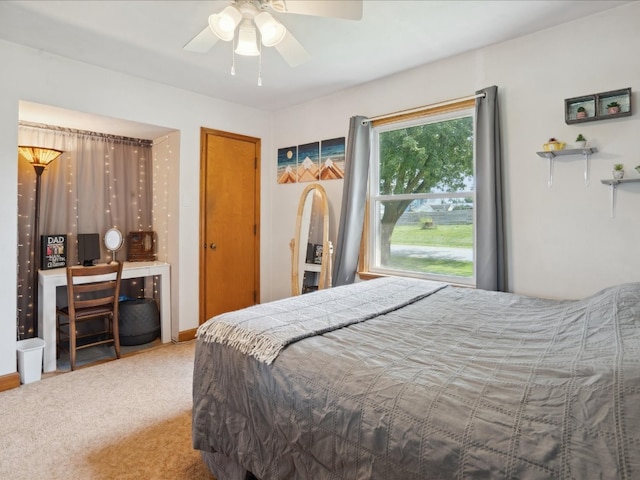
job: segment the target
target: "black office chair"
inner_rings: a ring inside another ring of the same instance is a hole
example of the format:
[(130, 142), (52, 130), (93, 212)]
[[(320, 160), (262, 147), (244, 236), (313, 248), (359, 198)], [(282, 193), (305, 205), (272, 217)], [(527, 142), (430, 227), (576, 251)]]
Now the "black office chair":
[[(122, 262), (92, 266), (73, 266), (67, 267), (67, 274), (68, 306), (57, 309), (58, 348), (64, 348), (63, 342), (68, 340), (71, 370), (75, 370), (76, 354), (78, 350), (101, 345), (113, 344), (115, 350), (116, 358), (120, 358), (120, 345), (118, 327), (118, 302), (123, 266)], [(87, 322), (96, 323), (102, 321), (101, 330), (84, 331), (78, 326)]]

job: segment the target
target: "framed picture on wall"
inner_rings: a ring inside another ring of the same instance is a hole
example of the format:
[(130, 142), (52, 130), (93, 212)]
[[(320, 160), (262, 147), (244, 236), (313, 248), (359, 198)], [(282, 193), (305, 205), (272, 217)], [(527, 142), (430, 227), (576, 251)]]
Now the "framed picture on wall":
[(345, 164), (345, 137), (341, 137), (322, 141), (321, 142), (320, 167), (320, 180), (344, 179)]
[(298, 154), (297, 177), (297, 182), (311, 182), (319, 180), (319, 170), (320, 142), (313, 142), (311, 143), (298, 146)]
[(277, 183), (280, 184), (297, 183), (297, 175), (296, 171), (297, 165), (297, 146), (280, 148), (277, 153)]

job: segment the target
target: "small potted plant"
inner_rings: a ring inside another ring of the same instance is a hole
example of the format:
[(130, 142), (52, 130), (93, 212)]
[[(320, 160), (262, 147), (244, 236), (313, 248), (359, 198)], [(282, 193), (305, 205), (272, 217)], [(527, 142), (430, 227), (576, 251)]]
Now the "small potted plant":
[(618, 164), (614, 164), (613, 169), (613, 178), (618, 180), (623, 178), (624, 176), (624, 165), (619, 163)]
[(585, 107), (581, 106), (579, 107), (578, 107), (576, 115), (577, 118), (586, 118), (588, 115), (586, 110)]
[(563, 142), (558, 141), (555, 137), (550, 137), (547, 143), (543, 144), (543, 150), (546, 151), (561, 150), (565, 147), (565, 143)]
[(586, 147), (586, 138), (581, 134), (579, 134), (576, 139), (575, 142), (577, 148), (581, 148), (581, 149)]
[(614, 101), (607, 104), (608, 114), (616, 114), (620, 112), (620, 105), (618, 102)]

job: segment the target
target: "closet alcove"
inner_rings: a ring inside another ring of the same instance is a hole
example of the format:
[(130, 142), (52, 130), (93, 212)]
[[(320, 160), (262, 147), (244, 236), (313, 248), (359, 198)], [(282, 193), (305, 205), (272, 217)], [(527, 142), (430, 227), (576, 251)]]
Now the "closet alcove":
[[(146, 140), (151, 144), (152, 168), (147, 169), (147, 174), (151, 175), (154, 193), (151, 207), (154, 213), (148, 216), (147, 222), (153, 224), (153, 229), (157, 231), (159, 239), (158, 259), (170, 263), (171, 258), (167, 247), (170, 243), (167, 238), (170, 234), (169, 219), (165, 212), (176, 212), (175, 199), (168, 193), (176, 190), (179, 186), (171, 184), (178, 175), (171, 175), (171, 168), (178, 164), (179, 156), (179, 131), (163, 127), (86, 113), (32, 102), (20, 101), (18, 119), (20, 129), (25, 125), (36, 125), (54, 130), (71, 130), (96, 134)], [(18, 228), (19, 232), (18, 251), (21, 247), (26, 253), (22, 257), (18, 254), (18, 269), (17, 332), (19, 339), (33, 336), (34, 326), (37, 322), (37, 311), (33, 307), (31, 288), (32, 278), (38, 274), (30, 268), (31, 242), (28, 233), (29, 225), (20, 226), (22, 217), (30, 218), (33, 202), (31, 198), (23, 199), (19, 195)], [(30, 197), (30, 177), (26, 176), (26, 184), (19, 186), (19, 191), (26, 192), (22, 197)], [(112, 258), (112, 254), (104, 245), (101, 262), (109, 262)], [(112, 224), (101, 228), (93, 227), (84, 227), (98, 232), (101, 238)], [(66, 302), (66, 292), (59, 288), (55, 295), (60, 302)], [(44, 234), (51, 233), (46, 225), (46, 217), (40, 221), (40, 231)], [(44, 185), (50, 172), (45, 170), (43, 177), (43, 190), (49, 187)], [(127, 260), (124, 248), (118, 256), (118, 260)], [(42, 215), (49, 206), (44, 204), (46, 198), (42, 198)], [(34, 141), (47, 138), (43, 136), (34, 137)], [(125, 232), (127, 227), (118, 225)], [(61, 230), (54, 233), (69, 233)], [(28, 164), (25, 169), (30, 173)], [(61, 156), (57, 161), (64, 161)], [(75, 247), (69, 243), (68, 248)]]

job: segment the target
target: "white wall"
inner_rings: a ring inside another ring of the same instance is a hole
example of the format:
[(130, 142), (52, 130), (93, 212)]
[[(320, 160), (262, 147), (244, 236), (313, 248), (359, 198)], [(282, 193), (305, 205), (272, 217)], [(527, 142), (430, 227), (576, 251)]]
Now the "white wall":
[[(169, 186), (172, 214), (168, 222), (171, 241), (168, 250), (168, 258), (172, 266), (173, 333), (198, 327), (199, 304), (198, 296), (200, 127), (207, 127), (262, 138), (263, 152), (270, 151), (271, 116), (267, 113), (214, 99), (48, 54), (0, 40), (0, 63), (3, 73), (0, 77), (0, 158), (3, 173), (0, 177), (0, 220), (4, 231), (0, 239), (0, 261), (3, 266), (0, 276), (0, 350), (0, 375), (16, 372), (16, 278), (17, 222), (17, 152), (19, 100), (26, 101), (171, 128), (179, 131), (179, 166)], [(270, 269), (268, 263), (261, 270), (263, 294), (268, 296)], [(268, 239), (270, 234), (268, 221), (264, 223), (261, 233), (262, 238)], [(261, 217), (268, 218), (265, 209), (269, 204), (265, 201)]]
[[(628, 177), (640, 177), (632, 168), (640, 164), (638, 94), (640, 87), (640, 63), (636, 61), (640, 37), (640, 3), (635, 3), (538, 33), (448, 59), (283, 111), (275, 114), (273, 145), (278, 148), (347, 134), (349, 116), (356, 115), (373, 116), (469, 95), (486, 86), (499, 86), (504, 142), (509, 278), (510, 289), (518, 293), (557, 298), (578, 298), (617, 283), (640, 280), (640, 254), (638, 248), (640, 237), (640, 182), (618, 188), (616, 219), (609, 218), (609, 188), (600, 183), (601, 178), (611, 178), (612, 163), (625, 163)], [(632, 86), (635, 113), (630, 117), (568, 126), (564, 121), (564, 98), (612, 90)], [(592, 157), (590, 186), (583, 185), (583, 157), (570, 157), (556, 162), (553, 188), (547, 188), (547, 162), (535, 154), (552, 135), (570, 144), (579, 133), (583, 133), (601, 152)], [(287, 242), (295, 227), (295, 204), (304, 184), (274, 186), (272, 203), (278, 207), (278, 215), (274, 215), (273, 259), (285, 269), (289, 262)], [(339, 213), (342, 181), (321, 182), (330, 189), (330, 203)], [(288, 277), (273, 278), (275, 296), (288, 296)]]

